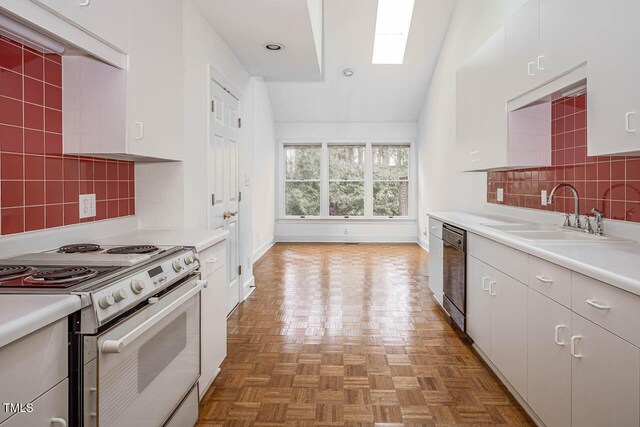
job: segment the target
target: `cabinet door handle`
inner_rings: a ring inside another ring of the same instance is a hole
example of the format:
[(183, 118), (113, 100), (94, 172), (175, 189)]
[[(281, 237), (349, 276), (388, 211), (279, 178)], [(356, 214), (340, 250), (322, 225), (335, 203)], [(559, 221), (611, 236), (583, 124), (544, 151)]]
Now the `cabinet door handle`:
[(495, 281), (490, 281), (489, 284), (489, 294), (492, 296), (496, 296), (497, 294), (498, 293), (494, 292), (494, 286), (495, 286), (497, 282)]
[(439, 249), (439, 254), (440, 258), (443, 258), (444, 251), (443, 249)]
[(134, 124), (138, 130), (138, 135), (133, 138), (136, 140), (142, 140), (144, 137), (144, 123), (142, 122), (134, 122)]
[(577, 335), (571, 337), (571, 355), (575, 358), (582, 358), (582, 355), (577, 353), (576, 350), (576, 341), (581, 340), (583, 336)]
[(543, 283), (549, 284), (553, 283), (553, 280), (544, 276), (540, 275), (538, 275), (537, 274), (536, 279)]
[(51, 419), (51, 424), (58, 425), (62, 427), (67, 427), (67, 423), (65, 419), (55, 417)]
[(564, 342), (560, 341), (560, 330), (566, 328), (566, 326), (561, 324), (555, 326), (554, 341), (556, 345), (560, 346), (564, 346), (565, 344)]
[(539, 55), (537, 58), (537, 69), (540, 71), (544, 71), (544, 67), (542, 63), (542, 61), (544, 58), (544, 56), (543, 55)]
[(599, 303), (596, 300), (592, 299), (587, 299), (586, 302), (589, 305), (597, 309), (602, 310), (608, 310), (611, 308), (610, 306)]
[(78, 4), (81, 7), (86, 7), (90, 5), (90, 0), (80, 0)]
[(532, 70), (532, 69), (535, 64), (535, 62), (531, 61), (533, 62), (529, 62), (527, 68), (527, 72), (529, 76), (535, 76), (535, 74)]
[(486, 285), (486, 281), (490, 279), (490, 277), (483, 277), (482, 280), (482, 290), (485, 291), (489, 291), (489, 287), (488, 286), (484, 286)]
[(628, 133), (634, 133), (638, 130), (636, 129), (631, 127), (631, 118), (632, 116), (636, 116), (636, 112), (627, 112), (625, 115), (625, 128)]

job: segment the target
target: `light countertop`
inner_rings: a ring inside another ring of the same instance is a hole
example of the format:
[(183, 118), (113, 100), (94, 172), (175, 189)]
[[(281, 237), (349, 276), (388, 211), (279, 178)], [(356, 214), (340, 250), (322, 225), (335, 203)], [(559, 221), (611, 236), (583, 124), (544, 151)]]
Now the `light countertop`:
[(79, 296), (71, 295), (44, 295), (28, 294), (12, 295), (2, 294), (0, 298), (0, 348), (31, 333), (36, 331), (80, 309), (81, 301)]
[(569, 243), (531, 243), (490, 228), (486, 224), (526, 223), (530, 221), (509, 217), (490, 215), (481, 215), (459, 212), (434, 212), (427, 214), (433, 218), (454, 225), (473, 233), (572, 270), (640, 296), (640, 242), (591, 242)]
[(103, 238), (97, 239), (96, 243), (104, 245), (123, 245), (146, 244), (162, 246), (167, 245), (193, 246), (199, 252), (217, 243), (226, 239), (228, 235), (228, 231), (218, 230), (162, 230), (140, 229), (134, 231), (112, 235)]

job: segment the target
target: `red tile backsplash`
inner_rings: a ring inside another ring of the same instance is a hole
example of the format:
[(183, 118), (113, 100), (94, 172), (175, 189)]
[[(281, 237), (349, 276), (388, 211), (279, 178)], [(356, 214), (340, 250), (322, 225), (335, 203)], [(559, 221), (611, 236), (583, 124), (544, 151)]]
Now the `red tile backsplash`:
[[(134, 189), (134, 166), (132, 162), (62, 155), (62, 58), (58, 55), (43, 55), (0, 36), (0, 234), (4, 235), (131, 215), (135, 214)], [(96, 194), (96, 217), (79, 220), (79, 194)]]
[[(557, 183), (564, 182), (572, 184), (578, 191), (580, 198), (580, 212), (588, 215), (593, 207), (603, 211), (606, 218), (636, 222), (640, 222), (640, 157), (610, 156), (593, 157), (587, 156), (587, 115), (587, 94), (574, 98), (562, 98), (552, 103), (552, 166), (544, 168), (509, 170), (489, 172), (487, 178), (487, 202), (506, 205), (561, 212), (573, 213), (573, 198), (568, 190), (560, 189), (553, 205), (542, 206), (540, 192), (545, 189), (548, 193)], [(504, 188), (504, 202), (497, 202), (497, 188)]]

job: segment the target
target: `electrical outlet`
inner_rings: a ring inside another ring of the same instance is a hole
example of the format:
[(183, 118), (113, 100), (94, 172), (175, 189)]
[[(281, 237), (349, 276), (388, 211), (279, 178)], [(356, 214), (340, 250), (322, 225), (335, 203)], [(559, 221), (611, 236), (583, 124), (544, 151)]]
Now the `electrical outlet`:
[(543, 206), (547, 206), (548, 202), (547, 194), (547, 190), (541, 190), (541, 205)]
[(80, 219), (92, 217), (96, 216), (96, 194), (81, 194), (79, 197), (79, 217)]
[(426, 235), (428, 234), (426, 226), (423, 230), (423, 235), (427, 236)]
[(497, 201), (499, 202), (503, 202), (504, 200), (504, 189), (502, 188), (498, 188), (497, 191)]
[(346, 228), (345, 227), (343, 232), (346, 236), (348, 233), (348, 229)]

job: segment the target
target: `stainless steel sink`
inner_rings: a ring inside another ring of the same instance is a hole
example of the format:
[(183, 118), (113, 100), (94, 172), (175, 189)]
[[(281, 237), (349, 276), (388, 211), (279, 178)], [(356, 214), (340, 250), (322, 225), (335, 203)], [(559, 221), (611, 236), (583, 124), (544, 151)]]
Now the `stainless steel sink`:
[(578, 231), (564, 229), (560, 226), (545, 224), (521, 223), (523, 224), (485, 224), (485, 226), (513, 237), (526, 241), (540, 243), (586, 243), (609, 242), (615, 242), (624, 241), (623, 239), (619, 239), (608, 236), (599, 236)]

